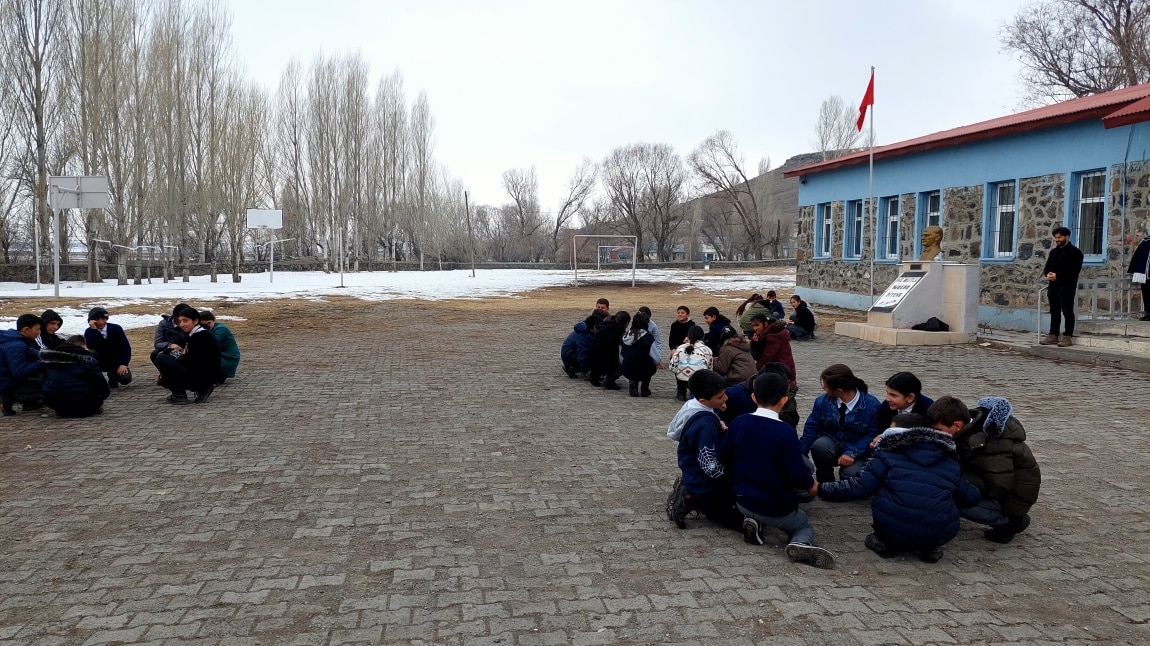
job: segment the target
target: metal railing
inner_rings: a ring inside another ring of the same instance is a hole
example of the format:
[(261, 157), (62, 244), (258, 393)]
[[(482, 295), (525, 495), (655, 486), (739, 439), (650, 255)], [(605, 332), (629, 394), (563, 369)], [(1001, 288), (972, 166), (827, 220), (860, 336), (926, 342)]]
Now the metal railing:
[[(1091, 320), (1098, 321), (1136, 319), (1132, 307), (1133, 286), (1130, 275), (1120, 277), (1080, 280), (1076, 291), (1075, 314), (1077, 320)], [(1044, 282), (1037, 288), (1036, 301), (1036, 331), (1042, 337), (1043, 294), (1047, 289), (1048, 284)]]

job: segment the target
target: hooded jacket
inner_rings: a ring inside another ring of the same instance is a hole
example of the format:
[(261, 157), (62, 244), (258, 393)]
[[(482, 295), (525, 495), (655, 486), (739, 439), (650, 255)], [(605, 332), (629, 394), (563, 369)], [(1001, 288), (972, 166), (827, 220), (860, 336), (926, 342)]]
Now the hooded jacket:
[(790, 343), (791, 337), (784, 320), (779, 320), (769, 326), (764, 338), (752, 343), (752, 348), (755, 352), (756, 359), (755, 361), (756, 369), (760, 369), (768, 363), (779, 362), (787, 366), (795, 377), (791, 381), (792, 385), (797, 383), (797, 373)]
[(817, 496), (834, 503), (875, 497), (871, 505), (876, 534), (886, 542), (896, 546), (915, 548), (931, 548), (943, 545), (955, 537), (960, 529), (959, 507), (970, 507), (978, 503), (980, 498), (977, 488), (963, 479), (956, 457), (955, 441), (949, 435), (929, 428), (913, 428), (884, 434), (877, 446), (873, 457), (859, 474), (848, 479), (820, 484)]
[(234, 378), (236, 374), (241, 357), (240, 350), (233, 334), (227, 326), (217, 321), (212, 327), (211, 332), (217, 343), (220, 353), (220, 364), (221, 374), (225, 377)]
[(65, 339), (55, 333), (47, 333), (46, 328), (48, 323), (54, 321), (63, 326), (63, 319), (58, 313), (51, 309), (47, 309), (41, 316), (41, 331), (38, 340), (38, 345), (42, 348), (54, 349), (65, 343)]
[(717, 354), (721, 346), (721, 341), (723, 329), (732, 323), (729, 318), (720, 313), (709, 325), (708, 330), (705, 335), (703, 341), (711, 350), (713, 355)]
[(154, 346), (155, 350), (162, 352), (167, 350), (172, 342), (182, 347), (186, 346), (188, 335), (180, 329), (171, 315), (164, 313), (161, 317), (161, 321), (157, 323), (154, 333)]
[(592, 372), (614, 378), (619, 366), (620, 351), (619, 347), (625, 330), (623, 326), (611, 319), (605, 319), (599, 325), (590, 342), (589, 361)]
[(748, 305), (738, 319), (739, 326), (744, 335), (750, 336), (752, 333), (751, 318), (757, 314), (761, 314), (770, 317), (774, 317), (773, 311), (768, 302), (764, 300), (755, 301)]
[[(1026, 442), (1026, 434), (1022, 425), (1011, 413), (1008, 402), (1001, 398), (986, 398), (979, 401), (979, 407), (970, 411), (972, 419), (954, 438), (963, 476), (979, 489), (983, 499), (998, 501), (1005, 515), (1015, 518), (1023, 517), (1037, 500), (1041, 484), (1041, 470)], [(995, 416), (995, 400), (1006, 403), (999, 414)], [(1005, 422), (996, 422), (996, 418)]]
[(0, 331), (0, 392), (11, 392), (15, 389), (17, 380), (26, 379), (36, 375), (41, 369), (38, 353), (16, 329)]
[(624, 377), (630, 381), (647, 381), (657, 372), (657, 363), (653, 358), (651, 352), (657, 337), (644, 329), (629, 331), (623, 337), (621, 346), (622, 370)]
[(45, 369), (43, 385), (43, 399), (45, 404), (63, 417), (77, 417), (90, 415), (99, 410), (111, 391), (96, 359), (85, 349), (77, 345), (65, 344), (54, 350), (43, 350), (39, 357)]
[(721, 422), (715, 411), (693, 399), (684, 404), (673, 419), (668, 429), (668, 436), (678, 440), (677, 458), (682, 476), (682, 482), (687, 491), (696, 496), (704, 496), (724, 487), (726, 482), (724, 469), (718, 458), (718, 445), (721, 433)]
[(579, 321), (574, 325), (573, 330), (565, 339), (561, 348), (561, 358), (564, 365), (585, 373), (590, 370), (590, 351), (592, 335), (585, 321)]
[(724, 376), (728, 385), (741, 383), (753, 377), (756, 373), (756, 368), (751, 354), (749, 341), (744, 337), (737, 336), (729, 339), (723, 343), (718, 353), (714, 358), (712, 370)]

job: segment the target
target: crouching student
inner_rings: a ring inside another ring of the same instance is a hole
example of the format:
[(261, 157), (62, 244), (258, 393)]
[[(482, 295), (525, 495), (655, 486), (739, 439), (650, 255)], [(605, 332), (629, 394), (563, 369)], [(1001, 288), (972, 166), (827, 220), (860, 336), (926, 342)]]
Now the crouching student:
[(23, 410), (34, 410), (42, 407), (42, 365), (39, 360), (38, 347), (36, 340), (40, 333), (41, 321), (37, 315), (28, 313), (18, 316), (15, 329), (0, 331), (0, 400), (4, 416), (16, 415), (15, 404), (20, 402)]
[(573, 325), (573, 332), (568, 334), (561, 347), (561, 357), (564, 372), (572, 379), (578, 378), (580, 373), (586, 374), (590, 373), (590, 350), (593, 334), (601, 318), (593, 315)]
[(628, 379), (630, 397), (651, 397), (650, 382), (658, 368), (658, 362), (652, 355), (652, 349), (657, 341), (657, 336), (649, 331), (650, 318), (648, 314), (638, 311), (632, 321), (631, 328), (622, 339), (621, 351), (623, 376)]
[(825, 500), (836, 502), (859, 500), (874, 496), (871, 506), (874, 532), (865, 537), (864, 545), (885, 559), (903, 551), (915, 552), (923, 562), (934, 563), (943, 557), (943, 546), (957, 535), (960, 524), (959, 507), (971, 507), (979, 501), (978, 490), (962, 478), (956, 455), (955, 442), (951, 436), (930, 427), (926, 418), (917, 413), (895, 415), (892, 427), (878, 437), (874, 455), (859, 474), (841, 481), (819, 483), (817, 495)]
[(742, 528), (743, 516), (735, 507), (733, 494), (722, 463), (718, 460), (718, 447), (722, 426), (718, 413), (723, 409), (726, 399), (724, 378), (711, 370), (704, 369), (693, 372), (688, 385), (695, 397), (684, 404), (669, 424), (667, 436), (678, 442), (677, 456), (681, 475), (675, 482), (667, 503), (667, 517), (681, 529), (686, 529), (685, 518), (691, 511), (698, 511), (717, 524), (736, 530)]
[(816, 483), (804, 459), (794, 428), (779, 419), (779, 413), (786, 403), (789, 384), (784, 376), (766, 372), (755, 379), (753, 397), (758, 407), (754, 412), (737, 418), (720, 440), (719, 459), (727, 468), (737, 508), (745, 517), (743, 521), (744, 541), (753, 544), (763, 545), (762, 527), (773, 527), (785, 532), (788, 538), (786, 553), (791, 560), (826, 569), (834, 568), (835, 558), (829, 551), (814, 545), (814, 532), (806, 514), (799, 506), (800, 500), (797, 491), (810, 492)]
[(988, 541), (1005, 544), (1009, 543), (1029, 526), (1031, 521), (1028, 511), (1037, 499), (1041, 483), (1040, 469), (1026, 441), (1026, 434), (1022, 425), (1012, 414), (1012, 407), (1007, 399), (988, 396), (977, 401), (978, 408), (969, 411), (963, 402), (953, 397), (943, 396), (928, 409), (927, 416), (935, 428), (953, 436), (963, 477), (979, 489), (982, 499), (977, 506), (962, 510), (962, 518), (989, 526), (983, 535)]
[(43, 385), (43, 402), (60, 417), (80, 418), (98, 414), (110, 393), (110, 388), (98, 361), (87, 349), (83, 336), (75, 335), (68, 338), (65, 343), (54, 349), (45, 349), (40, 352), (40, 360), (45, 370)]
[(156, 357), (156, 365), (161, 374), (161, 385), (171, 391), (167, 401), (174, 404), (188, 404), (187, 390), (195, 391), (195, 403), (204, 403), (212, 392), (220, 374), (220, 352), (217, 342), (210, 332), (199, 325), (199, 312), (190, 306), (180, 311), (176, 318), (180, 328), (188, 334), (187, 348), (178, 357), (171, 354), (161, 354)]
[(239, 347), (233, 334), (227, 326), (217, 322), (213, 313), (209, 310), (201, 310), (200, 315), (200, 325), (209, 331), (215, 339), (220, 351), (220, 376), (218, 380), (218, 385), (224, 384), (228, 378), (235, 378), (241, 356)]

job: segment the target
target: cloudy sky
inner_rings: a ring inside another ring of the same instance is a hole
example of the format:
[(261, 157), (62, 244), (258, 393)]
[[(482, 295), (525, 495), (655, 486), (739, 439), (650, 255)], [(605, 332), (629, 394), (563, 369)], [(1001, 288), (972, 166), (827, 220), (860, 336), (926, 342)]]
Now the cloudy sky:
[(274, 90), (286, 62), (296, 56), (307, 66), (317, 54), (360, 52), (371, 63), (373, 82), (399, 68), (410, 98), (426, 90), (436, 123), (436, 156), (471, 190), (471, 204), (505, 202), (499, 177), (506, 168), (537, 166), (543, 210), (555, 210), (572, 170), (584, 156), (600, 161), (615, 147), (642, 141), (671, 144), (684, 157), (706, 137), (721, 128), (732, 132), (753, 171), (762, 156), (777, 166), (790, 156), (809, 151), (820, 103), (836, 93), (855, 106), (863, 95), (871, 66), (876, 67), (875, 137), (880, 145), (999, 116), (1020, 109), (1018, 65), (1000, 46), (999, 31), (1026, 0), (884, 0), (871, 2), (836, 0), (585, 0), (577, 3), (554, 0), (229, 0), (237, 54), (257, 81)]

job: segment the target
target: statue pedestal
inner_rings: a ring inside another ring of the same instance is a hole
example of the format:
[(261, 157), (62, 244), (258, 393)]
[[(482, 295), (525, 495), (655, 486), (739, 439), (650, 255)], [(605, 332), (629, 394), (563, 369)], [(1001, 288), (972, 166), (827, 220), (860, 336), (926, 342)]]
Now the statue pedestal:
[[(875, 302), (869, 310), (866, 323), (841, 322), (835, 325), (835, 334), (891, 345), (944, 345), (974, 342), (977, 329), (979, 286), (979, 265), (930, 261), (901, 262), (899, 276)], [(949, 332), (931, 332), (909, 329), (915, 325), (924, 322), (935, 316), (950, 326)]]

